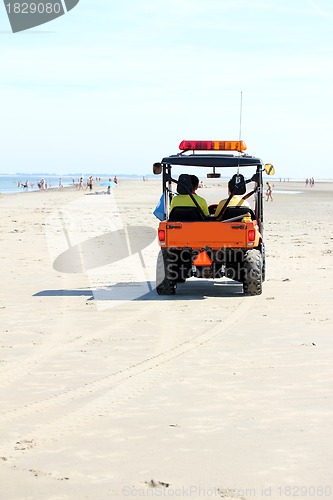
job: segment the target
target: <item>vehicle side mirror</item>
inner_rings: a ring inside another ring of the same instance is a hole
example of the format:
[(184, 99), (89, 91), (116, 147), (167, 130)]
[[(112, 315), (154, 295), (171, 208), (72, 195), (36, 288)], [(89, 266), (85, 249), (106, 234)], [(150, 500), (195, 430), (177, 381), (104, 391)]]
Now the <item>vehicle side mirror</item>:
[(154, 163), (153, 166), (153, 174), (158, 175), (160, 175), (162, 172), (162, 164), (160, 163)]
[(272, 164), (265, 164), (264, 167), (265, 171), (267, 175), (273, 175), (275, 174), (275, 170)]

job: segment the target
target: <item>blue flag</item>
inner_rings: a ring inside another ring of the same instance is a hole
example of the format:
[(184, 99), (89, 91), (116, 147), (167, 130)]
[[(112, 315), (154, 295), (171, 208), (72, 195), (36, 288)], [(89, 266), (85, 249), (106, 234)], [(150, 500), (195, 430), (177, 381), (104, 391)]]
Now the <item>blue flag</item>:
[(153, 213), (158, 219), (162, 221), (165, 220), (165, 208), (164, 197), (164, 193), (163, 193)]

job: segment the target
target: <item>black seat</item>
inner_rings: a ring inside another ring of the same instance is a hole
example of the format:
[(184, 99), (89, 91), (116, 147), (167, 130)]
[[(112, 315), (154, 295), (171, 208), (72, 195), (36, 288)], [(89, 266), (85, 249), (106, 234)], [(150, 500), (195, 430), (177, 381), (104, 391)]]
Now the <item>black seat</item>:
[(218, 206), (218, 204), (212, 204), (208, 206), (209, 214), (211, 215), (215, 215), (216, 210)]
[(224, 221), (237, 217), (241, 220), (241, 219), (244, 215), (248, 213), (251, 215), (251, 219), (255, 221), (256, 217), (252, 209), (248, 207), (244, 206), (230, 206), (226, 208), (226, 209), (221, 220)]
[(185, 206), (175, 206), (171, 211), (168, 220), (174, 222), (178, 221), (179, 222), (184, 222), (203, 221), (203, 218), (198, 208), (197, 207)]

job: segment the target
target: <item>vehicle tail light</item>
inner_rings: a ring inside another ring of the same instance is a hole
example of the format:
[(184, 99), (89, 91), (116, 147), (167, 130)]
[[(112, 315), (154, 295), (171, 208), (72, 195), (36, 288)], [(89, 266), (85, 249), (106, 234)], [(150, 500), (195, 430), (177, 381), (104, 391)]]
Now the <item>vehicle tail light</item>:
[(165, 240), (165, 230), (158, 230), (158, 237), (159, 241), (164, 242)]
[(248, 241), (252, 242), (255, 241), (255, 230), (252, 229), (248, 231)]

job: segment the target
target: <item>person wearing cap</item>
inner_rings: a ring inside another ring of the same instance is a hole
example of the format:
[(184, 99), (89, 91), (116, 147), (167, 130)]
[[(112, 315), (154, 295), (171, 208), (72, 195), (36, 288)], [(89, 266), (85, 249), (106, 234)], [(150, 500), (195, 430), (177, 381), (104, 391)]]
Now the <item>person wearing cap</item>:
[[(229, 207), (241, 206), (250, 207), (249, 203), (241, 197), (239, 195), (235, 194), (236, 195), (233, 195), (229, 201), (228, 206)], [(215, 212), (215, 216), (218, 216), (227, 201), (228, 198), (226, 198), (220, 201), (217, 207)], [(231, 178), (228, 182), (228, 196), (229, 197), (232, 191), (232, 180)]]
[[(194, 202), (189, 194), (178, 194), (173, 197), (171, 203), (170, 207), (170, 211), (175, 207), (194, 207), (196, 206)], [(198, 188), (199, 184), (199, 178), (195, 175), (191, 175), (192, 193), (193, 197), (195, 198), (202, 210), (204, 214), (208, 216), (209, 212), (207, 203), (205, 199), (195, 193)]]

